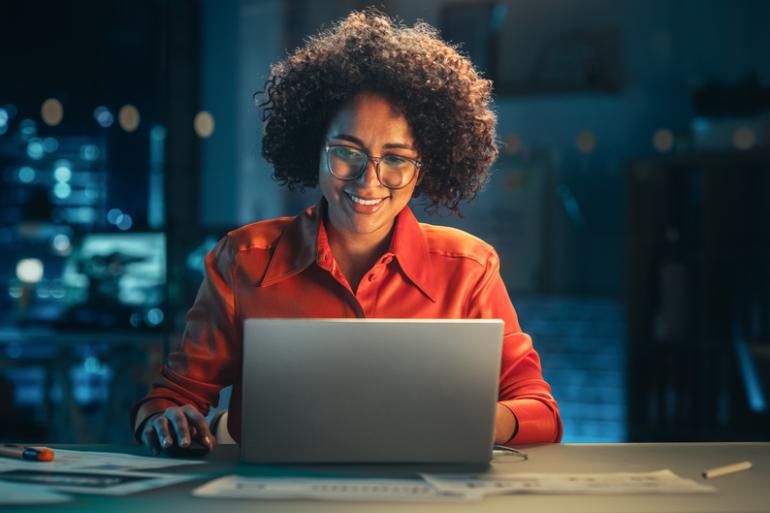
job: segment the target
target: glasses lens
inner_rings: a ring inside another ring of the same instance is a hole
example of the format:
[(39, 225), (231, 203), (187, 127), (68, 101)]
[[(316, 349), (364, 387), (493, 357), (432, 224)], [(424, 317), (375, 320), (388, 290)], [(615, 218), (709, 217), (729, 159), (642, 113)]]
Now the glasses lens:
[(413, 162), (405, 158), (392, 155), (387, 155), (382, 158), (380, 165), (380, 179), (385, 187), (396, 188), (400, 188), (410, 183), (413, 178), (417, 168)]
[(367, 162), (367, 158), (365, 154), (357, 150), (342, 146), (330, 147), (328, 152), (330, 169), (333, 175), (343, 179), (356, 177)]

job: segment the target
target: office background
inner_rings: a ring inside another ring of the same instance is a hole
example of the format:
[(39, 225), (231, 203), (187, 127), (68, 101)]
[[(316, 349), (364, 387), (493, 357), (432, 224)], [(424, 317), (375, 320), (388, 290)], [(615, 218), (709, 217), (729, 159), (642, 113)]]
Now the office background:
[[(436, 26), (447, 40), (460, 43), (484, 74), (493, 79), (502, 150), (489, 186), (461, 219), (425, 213), (418, 203), (412, 207), (422, 221), (461, 227), (493, 243), (501, 255), (502, 272), (523, 327), (533, 338), (563, 415), (565, 442), (767, 440), (770, 433), (770, 102), (770, 1), (728, 0), (388, 0), (375, 5), (411, 24), (419, 18)], [(325, 24), (370, 3), (350, 0), (168, 0), (59, 2), (34, 0), (2, 3), (0, 15), (0, 441), (126, 442), (132, 439), (127, 416), (132, 404), (144, 394), (170, 346), (177, 342), (202, 275), (203, 256), (229, 229), (260, 219), (293, 214), (319, 199), (316, 189), (293, 194), (276, 186), (259, 154), (259, 114), (252, 100), (273, 63)]]

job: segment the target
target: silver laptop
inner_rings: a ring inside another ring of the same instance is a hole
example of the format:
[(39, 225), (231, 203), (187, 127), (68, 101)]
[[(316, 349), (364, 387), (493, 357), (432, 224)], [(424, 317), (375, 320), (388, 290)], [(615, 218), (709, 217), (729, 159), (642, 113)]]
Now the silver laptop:
[(280, 320), (251, 319), (245, 321), (243, 356), (241, 460), (259, 463), (411, 463), (488, 464), (491, 459), (504, 323), (500, 320), (444, 320), (386, 319)]

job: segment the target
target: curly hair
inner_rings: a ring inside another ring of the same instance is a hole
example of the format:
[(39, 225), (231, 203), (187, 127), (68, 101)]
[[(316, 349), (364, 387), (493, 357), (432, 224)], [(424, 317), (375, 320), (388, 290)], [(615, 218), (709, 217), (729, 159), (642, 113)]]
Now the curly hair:
[(370, 92), (384, 96), (403, 113), (414, 134), (416, 148), (424, 165), (424, 173), (415, 189), (414, 197), (425, 196), (429, 201), (428, 211), (435, 211), (442, 206), (459, 216), (459, 202), (474, 199), (489, 178), (489, 169), (497, 156), (496, 117), (490, 108), (492, 83), (479, 75), (468, 58), (459, 53), (457, 48), (439, 38), (437, 30), (422, 21), (410, 27), (372, 8), (362, 11), (354, 11), (335, 25), (306, 40), (304, 45), (273, 66), (264, 88), (254, 96), (262, 110), (263, 129), (262, 156), (274, 166), (273, 178), (290, 189), (317, 186), (320, 152), (328, 125), (341, 107), (361, 92)]

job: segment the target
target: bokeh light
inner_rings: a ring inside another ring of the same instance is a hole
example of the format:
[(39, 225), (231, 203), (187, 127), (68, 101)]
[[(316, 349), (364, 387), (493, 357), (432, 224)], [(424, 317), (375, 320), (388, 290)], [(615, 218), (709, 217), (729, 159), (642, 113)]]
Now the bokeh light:
[(127, 104), (120, 109), (118, 116), (118, 122), (122, 129), (128, 132), (134, 132), (138, 127), (140, 123), (140, 114), (137, 108), (133, 105)]
[(121, 214), (118, 218), (115, 224), (120, 230), (125, 231), (129, 230), (133, 226), (133, 221), (130, 215), (126, 214)]
[(655, 131), (652, 142), (654, 147), (657, 151), (662, 153), (670, 151), (673, 148), (675, 139), (672, 130), (662, 128)]
[(86, 144), (81, 147), (80, 154), (81, 158), (86, 161), (91, 162), (95, 161), (100, 157), (100, 151), (97, 145), (91, 144)]
[(113, 208), (108, 211), (106, 216), (107, 220), (110, 224), (117, 224), (118, 219), (122, 216), (122, 211), (117, 208)]
[(742, 126), (736, 129), (733, 134), (733, 145), (739, 150), (743, 151), (751, 149), (756, 143), (756, 133), (750, 127)]
[(36, 138), (32, 138), (28, 143), (26, 152), (29, 157), (34, 160), (38, 160), (42, 159), (45, 153), (44, 146), (42, 140)]
[(159, 308), (153, 308), (146, 312), (145, 318), (148, 325), (152, 326), (156, 326), (160, 325), (163, 321), (164, 317), (163, 311)]
[(584, 130), (579, 132), (576, 138), (576, 144), (577, 148), (581, 153), (585, 154), (589, 154), (593, 152), (596, 148), (597, 143), (596, 138), (593, 132), (589, 130)]
[(71, 163), (66, 160), (60, 160), (56, 162), (54, 170), (54, 177), (57, 181), (62, 182), (67, 182), (71, 179), (72, 175)]
[(97, 123), (102, 127), (107, 128), (113, 125), (114, 121), (114, 117), (111, 111), (107, 107), (103, 106), (97, 106), (94, 111), (94, 117)]
[(42, 278), (44, 273), (44, 269), (42, 261), (36, 258), (27, 258), (19, 261), (16, 267), (16, 276), (21, 282), (28, 283), (38, 283)]
[(71, 194), (71, 187), (68, 183), (64, 182), (57, 182), (53, 188), (53, 192), (56, 197), (60, 199), (64, 199), (68, 198)]
[(521, 137), (517, 133), (513, 133), (508, 135), (504, 138), (504, 142), (503, 151), (506, 155), (517, 155), (521, 152), (523, 145)]
[(46, 153), (55, 153), (59, 148), (59, 143), (57, 139), (53, 137), (47, 137), (43, 139), (43, 148)]
[(213, 134), (215, 127), (214, 117), (208, 111), (202, 111), (197, 113), (194, 119), (194, 129), (197, 135), (202, 138), (208, 138)]
[(50, 126), (55, 126), (61, 123), (64, 114), (63, 107), (60, 101), (54, 98), (49, 98), (43, 102), (41, 109), (41, 117), (46, 124)]
[(72, 248), (70, 239), (68, 235), (64, 234), (58, 234), (53, 237), (51, 244), (54, 250), (61, 255), (69, 254)]
[(34, 168), (27, 166), (21, 166), (18, 171), (18, 179), (23, 183), (31, 183), (35, 180), (36, 172)]

